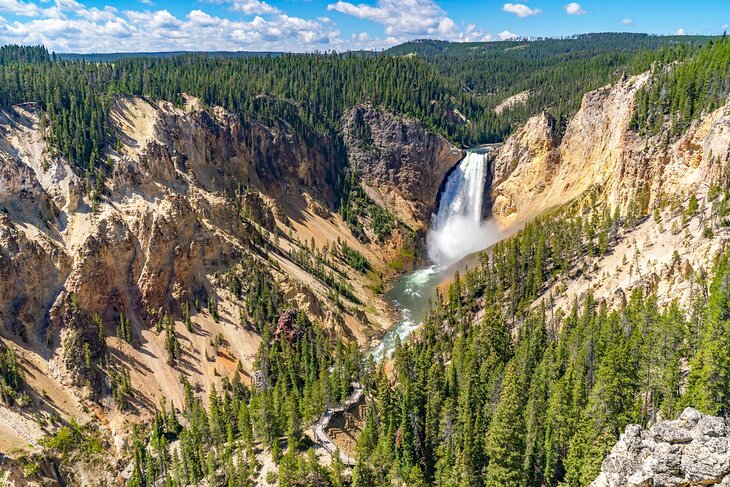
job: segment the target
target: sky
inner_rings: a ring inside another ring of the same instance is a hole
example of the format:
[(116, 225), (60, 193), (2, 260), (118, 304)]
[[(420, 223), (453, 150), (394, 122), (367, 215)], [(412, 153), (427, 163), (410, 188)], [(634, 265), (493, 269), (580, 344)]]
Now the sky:
[(244, 50), (257, 51), (341, 51), (361, 49), (378, 50), (413, 39), (431, 38), (455, 41), (494, 41), (518, 37), (555, 37), (590, 32), (642, 32), (658, 34), (720, 34), (730, 25), (730, 0), (584, 0), (577, 2), (554, 0), (513, 0), (509, 2), (486, 0), (0, 0), (0, 43), (43, 44), (54, 52), (119, 52)]

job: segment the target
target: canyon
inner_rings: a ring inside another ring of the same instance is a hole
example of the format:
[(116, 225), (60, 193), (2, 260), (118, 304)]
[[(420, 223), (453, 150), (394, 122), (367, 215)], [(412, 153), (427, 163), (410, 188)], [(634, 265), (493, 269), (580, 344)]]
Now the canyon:
[[(77, 373), (78, 363), (69, 361), (67, 350), (77, 336), (96, 333), (91, 317), (99, 316), (116, 359), (129, 366), (131, 382), (135, 384), (134, 416), (149, 415), (162, 398), (181, 405), (183, 390), (177, 375), (181, 372), (205, 394), (226, 374), (238, 369), (251, 384), (260, 337), (231, 294), (226, 283), (233, 272), (245, 280), (247, 266), (264, 266), (286, 295), (326, 327), (367, 347), (389, 326), (396, 311), (373, 289), (374, 282), (387, 281), (398, 274), (391, 262), (413, 244), (407, 232), (394, 231), (385, 241), (366, 243), (354, 237), (340, 215), (334, 211), (334, 173), (339, 160), (326, 141), (304, 142), (287, 125), (270, 126), (255, 122), (245, 127), (237, 117), (216, 106), (206, 110), (191, 96), (184, 107), (132, 97), (117, 97), (109, 119), (121, 142), (106, 158), (111, 171), (99, 203), (92, 202), (82, 191), (84, 183), (46, 146), (34, 104), (10, 107), (2, 115), (0, 198), (2, 217), (0, 264), (0, 318), (6, 325), (5, 346), (15, 350), (24, 366), (34, 407), (43, 415), (89, 420), (98, 416), (121, 447), (130, 416), (107, 402), (100, 408), (88, 379)], [(374, 198), (409, 224), (424, 226), (443, 176), (461, 159), (461, 152), (441, 137), (426, 132), (417, 122), (364, 107), (357, 112), (369, 122), (378, 149), (376, 153), (352, 156), (373, 179), (362, 180), (365, 187), (387, 188), (383, 195), (368, 189)], [(367, 276), (339, 263), (338, 270), (352, 287), (354, 300), (337, 306), (322, 279), (300, 265), (291, 257), (301, 246), (334, 247), (340, 241), (362, 253), (375, 269)], [(168, 313), (180, 315), (182, 302), (217, 300), (219, 317), (201, 311), (192, 315), (193, 332), (178, 321), (176, 325), (187, 360), (182, 370), (168, 365), (160, 337), (149, 328)], [(23, 451), (49, 431), (17, 411), (6, 410), (0, 423), (3, 451)], [(120, 314), (130, 321), (134, 344), (114, 337)], [(208, 342), (219, 335), (225, 346), (215, 351)], [(401, 168), (384, 170), (394, 159), (403, 160)], [(407, 130), (408, 144), (393, 138)]]
[[(533, 224), (541, 224), (571, 208), (585, 222), (613, 214), (636, 219), (615, 232), (606, 252), (587, 252), (568, 266), (560, 280), (549, 280), (525, 309), (549, 307), (551, 316), (566, 316), (588, 297), (609, 310), (624, 310), (629, 296), (638, 290), (654, 297), (663, 308), (673, 303), (688, 309), (697, 293), (707, 293), (707, 276), (730, 240), (730, 231), (717, 209), (716, 184), (725, 180), (730, 154), (730, 104), (705, 112), (677, 136), (666, 130), (645, 134), (632, 127), (638, 93), (651, 82), (651, 73), (620, 77), (616, 82), (585, 94), (577, 111), (562, 124), (545, 110), (532, 116), (501, 143), (466, 149), (417, 119), (365, 101), (344, 111), (341, 118), (342, 139), (322, 132), (304, 133), (285, 121), (242, 116), (185, 93), (178, 102), (140, 96), (113, 94), (108, 123), (115, 142), (103, 149), (104, 166), (92, 176), (74, 170), (49, 142), (45, 115), (36, 103), (14, 104), (0, 112), (0, 323), (0, 352), (13, 351), (25, 378), (26, 388), (11, 407), (0, 406), (0, 464), (7, 483), (27, 485), (19, 458), (41, 458), (49, 438), (66, 422), (98, 425), (108, 457), (104, 463), (75, 465), (37, 459), (43, 484), (109, 484), (130, 481), (134, 424), (153, 421), (160, 409), (188, 404), (190, 391), (206, 399), (229, 387), (232, 376), (253, 390), (266, 388), (261, 351), (268, 343), (296, 343), (305, 333), (298, 311), (327, 333), (381, 364), (388, 380), (395, 380), (393, 352), (413, 335), (417, 341), (432, 300), (442, 301), (452, 283), (495, 253), (495, 245)], [(691, 470), (712, 449), (727, 448), (725, 421), (687, 408), (677, 420), (627, 428), (592, 485), (657, 485), (669, 474), (656, 465), (671, 462), (672, 485), (727, 483), (726, 452), (719, 452), (711, 476)], [(354, 438), (367, 424), (368, 399), (358, 383), (356, 425), (345, 433), (348, 464), (355, 464)], [(122, 372), (133, 389), (124, 408), (112, 399), (117, 378), (97, 364)], [(255, 482), (265, 486), (267, 473), (275, 471), (272, 449), (257, 450), (260, 466)], [(464, 329), (476, 329), (489, 318), (480, 301), (464, 313)], [(261, 308), (279, 309), (278, 296), (291, 307), (274, 318), (273, 334), (263, 333)], [(526, 103), (530, 93), (505, 98), (499, 112)], [(332, 464), (333, 447), (316, 452), (323, 464)], [(330, 407), (325, 413), (347, 414), (347, 408)], [(466, 124), (454, 111), (448, 117)]]

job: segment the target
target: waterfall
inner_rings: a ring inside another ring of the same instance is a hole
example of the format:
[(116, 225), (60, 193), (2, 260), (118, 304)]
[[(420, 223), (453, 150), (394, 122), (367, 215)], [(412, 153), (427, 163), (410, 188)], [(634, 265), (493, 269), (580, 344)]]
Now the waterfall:
[(432, 224), (427, 237), (427, 241), (429, 258), (439, 267), (445, 267), (458, 261), (469, 254), (483, 249), (500, 240), (500, 234), (493, 222), (482, 220), (488, 161), (488, 152), (467, 152), (466, 156), (449, 176), (443, 189), (437, 211), (432, 220)]
[(442, 191), (437, 212), (433, 215), (431, 228), (427, 236), (428, 254), (433, 264), (404, 276), (385, 294), (401, 310), (401, 319), (387, 331), (378, 345), (371, 349), (371, 356), (377, 361), (390, 356), (397, 342), (406, 340), (421, 322), (428, 308), (428, 302), (444, 278), (451, 275), (448, 267), (471, 253), (484, 249), (504, 238), (506, 234), (498, 230), (492, 220), (482, 221), (488, 162), (487, 153), (482, 152), (468, 152), (466, 156), (448, 177)]

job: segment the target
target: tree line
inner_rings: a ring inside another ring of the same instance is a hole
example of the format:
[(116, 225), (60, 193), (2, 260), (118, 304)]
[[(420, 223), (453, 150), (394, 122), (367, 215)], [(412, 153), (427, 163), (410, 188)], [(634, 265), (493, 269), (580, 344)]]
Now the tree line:
[[(183, 92), (198, 97), (207, 105), (219, 105), (241, 116), (243, 121), (285, 121), (312, 143), (318, 136), (333, 140), (335, 147), (342, 147), (341, 116), (350, 107), (366, 102), (418, 119), (425, 127), (464, 145), (500, 141), (530, 115), (545, 108), (562, 120), (578, 108), (582, 93), (618, 79), (623, 73), (633, 73), (648, 69), (660, 46), (680, 46), (661, 51), (665, 63), (695, 51), (711, 37), (663, 37), (627, 34), (593, 34), (570, 39), (489, 43), (449, 43), (430, 41), (406, 44), (380, 54), (277, 54), (250, 56), (188, 54), (166, 57), (126, 57), (103, 63), (52, 55), (42, 46), (3, 46), (0, 50), (0, 106), (36, 101), (45, 115), (41, 122), (48, 125), (49, 143), (80, 172), (87, 172), (88, 194), (98, 171), (104, 171), (105, 153), (115, 145), (108, 127), (108, 116), (115, 94), (136, 95), (182, 103)], [(493, 108), (507, 96), (529, 90), (527, 103), (515, 105), (498, 115)], [(693, 65), (702, 66), (705, 58), (695, 60)]]

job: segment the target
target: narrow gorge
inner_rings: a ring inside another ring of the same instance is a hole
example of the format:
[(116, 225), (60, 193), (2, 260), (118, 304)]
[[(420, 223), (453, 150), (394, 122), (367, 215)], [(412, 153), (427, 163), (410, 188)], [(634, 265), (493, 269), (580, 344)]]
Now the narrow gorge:
[(401, 277), (386, 294), (400, 311), (401, 317), (385, 334), (382, 340), (371, 352), (376, 360), (389, 357), (397, 341), (401, 343), (417, 328), (424, 317), (430, 301), (434, 299), (438, 285), (453, 276), (454, 271), (452, 267), (471, 254), (481, 251), (496, 243), (507, 235), (507, 230), (501, 230), (489, 218), (489, 166), (490, 148), (476, 150), (467, 150), (466, 155), (445, 178), (437, 199), (438, 205), (432, 217), (426, 236), (427, 265)]
[(468, 43), (419, 40), (379, 52), (288, 54), (215, 53), (66, 58), (42, 47), (0, 46), (0, 484), (17, 486), (114, 485), (145, 487), (279, 486), (284, 487), (507, 486), (725, 485), (730, 477), (727, 416), (730, 412), (730, 103), (730, 41), (722, 37), (591, 34), (571, 38)]

